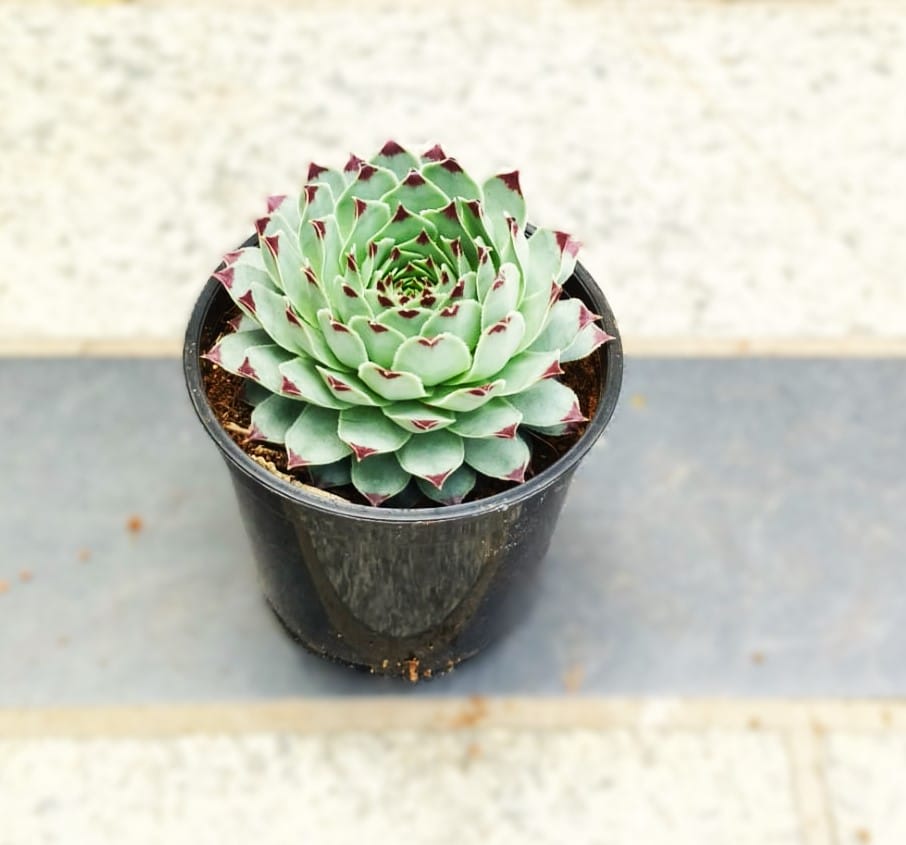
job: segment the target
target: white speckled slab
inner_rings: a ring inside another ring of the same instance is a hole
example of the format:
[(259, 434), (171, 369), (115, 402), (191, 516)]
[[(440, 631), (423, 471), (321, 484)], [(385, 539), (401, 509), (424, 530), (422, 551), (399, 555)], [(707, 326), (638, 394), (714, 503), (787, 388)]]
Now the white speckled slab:
[(0, 8), (0, 334), (7, 346), (50, 339), (179, 341), (190, 304), (221, 253), (247, 236), (267, 194), (299, 186), (310, 158), (339, 165), (351, 149), (366, 154), (390, 136), (414, 143), (438, 140), (476, 172), (519, 165), (534, 220), (574, 231), (587, 245), (583, 259), (607, 290), (627, 338), (906, 338), (906, 109), (894, 107), (906, 87), (906, 30), (901, 3), (677, 3), (559, 2), (519, 4), (397, 3), (368, 11), (353, 2), (112, 3), (14, 2)]

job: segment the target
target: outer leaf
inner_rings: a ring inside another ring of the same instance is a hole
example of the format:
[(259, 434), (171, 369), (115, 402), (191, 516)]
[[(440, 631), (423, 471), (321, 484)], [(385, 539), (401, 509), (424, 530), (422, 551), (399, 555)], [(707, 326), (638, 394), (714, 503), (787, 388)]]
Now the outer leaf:
[(281, 382), (280, 393), (286, 396), (301, 398), (314, 405), (327, 408), (341, 409), (350, 407), (350, 402), (340, 400), (327, 388), (323, 379), (317, 369), (317, 365), (312, 359), (297, 357), (280, 365)]
[(481, 189), (463, 169), (454, 158), (445, 158), (444, 160), (433, 162), (422, 167), (422, 174), (439, 188), (449, 199), (462, 198), (468, 200), (481, 200)]
[(358, 376), (374, 393), (392, 402), (420, 399), (426, 396), (427, 392), (420, 378), (412, 373), (390, 370), (380, 367), (372, 362), (367, 362), (358, 367)]
[(451, 474), (462, 465), (464, 454), (463, 440), (445, 429), (427, 433), (413, 435), (398, 453), (400, 465), (411, 474), (427, 481), (439, 489)]
[(315, 351), (328, 354), (325, 363), (337, 360), (325, 345), (312, 338), (310, 330), (298, 316), (285, 296), (253, 283), (251, 290), (256, 306), (256, 316), (261, 325), (275, 342), (287, 350), (300, 354), (310, 355)]
[(351, 479), (353, 484), (368, 500), (374, 506), (378, 506), (404, 489), (410, 480), (410, 474), (401, 467), (396, 457), (392, 454), (378, 454), (353, 462), (351, 468)]
[(382, 229), (389, 223), (391, 212), (385, 203), (378, 200), (364, 200), (353, 204), (353, 218), (351, 229), (344, 244), (343, 253), (349, 253), (354, 247), (357, 261), (363, 263), (366, 258), (369, 244)]
[(286, 432), (295, 421), (305, 407), (304, 403), (277, 395), (271, 394), (268, 398), (256, 405), (252, 413), (249, 440), (261, 440), (279, 444), (283, 444)]
[(250, 378), (264, 386), (272, 392), (277, 393), (281, 392), (282, 382), (282, 376), (279, 368), (284, 362), (293, 358), (293, 353), (275, 345), (263, 345), (250, 348), (247, 352), (246, 359), (236, 372), (240, 375)]
[(390, 327), (407, 337), (413, 337), (419, 334), (421, 328), (432, 315), (432, 310), (418, 307), (412, 308), (404, 307), (387, 310), (377, 316), (377, 322)]
[(338, 431), (339, 438), (350, 446), (357, 460), (373, 455), (397, 451), (411, 436), (410, 432), (404, 430), (389, 419), (378, 408), (362, 407), (355, 407), (340, 412)]
[(481, 335), (475, 350), (472, 367), (459, 381), (477, 381), (496, 375), (514, 355), (525, 331), (525, 320), (519, 312), (511, 312), (508, 316), (484, 330)]
[(457, 418), (452, 414), (444, 413), (419, 402), (411, 401), (395, 402), (382, 408), (383, 413), (396, 424), (413, 433), (420, 433), (444, 428), (450, 426)]
[(237, 373), (245, 360), (249, 349), (253, 347), (269, 343), (271, 339), (264, 330), (251, 330), (230, 333), (222, 336), (203, 357), (230, 372)]
[(520, 435), (512, 439), (491, 438), (487, 439), (465, 439), (465, 461), (479, 472), (490, 477), (519, 482), (524, 481), (531, 455), (528, 445)]
[(423, 384), (428, 387), (436, 385), (462, 373), (469, 369), (472, 358), (468, 347), (464, 341), (450, 333), (443, 333), (431, 338), (421, 336), (407, 339), (399, 348), (393, 362), (393, 370), (410, 372), (420, 377)]
[(350, 453), (350, 447), (337, 436), (337, 429), (339, 413), (335, 410), (307, 405), (297, 419), (285, 434), (285, 442), (287, 453), (287, 464), (290, 469), (302, 466), (332, 464)]
[(566, 233), (539, 228), (528, 238), (528, 260), (525, 268), (526, 296), (548, 290), (552, 282), (562, 285), (573, 272), (580, 244)]
[(401, 181), (400, 185), (382, 198), (389, 208), (394, 209), (398, 206), (402, 206), (411, 211), (419, 212), (445, 207), (449, 202), (449, 198), (433, 184), (429, 182), (416, 170), (411, 170)]
[(504, 399), (494, 398), (478, 409), (459, 415), (454, 424), (450, 426), (450, 430), (455, 433), (467, 438), (511, 438), (515, 437), (519, 425), (522, 420), (522, 413)]
[(485, 182), (482, 188), (485, 201), (485, 209), (494, 231), (494, 242), (502, 246), (506, 241), (509, 225), (506, 221), (507, 216), (515, 218), (520, 230), (525, 228), (526, 218), (526, 206), (519, 183), (518, 171), (496, 175)]
[(329, 489), (344, 486), (351, 483), (351, 459), (347, 457), (330, 464), (310, 466), (309, 471), (314, 485), (322, 489)]
[(432, 484), (420, 478), (416, 479), (419, 489), (430, 499), (444, 505), (459, 504), (473, 490), (476, 480), (476, 474), (468, 465), (464, 464), (447, 478), (441, 487), (437, 488)]
[(576, 338), (580, 330), (599, 319), (598, 315), (593, 314), (580, 299), (574, 297), (556, 301), (551, 308), (545, 327), (532, 343), (530, 348), (534, 351), (555, 350), (566, 350)]
[(315, 366), (331, 394), (338, 400), (354, 405), (373, 406), (378, 406), (386, 404), (387, 400), (370, 390), (366, 384), (359, 378), (351, 373), (334, 370), (320, 366)]
[(555, 379), (547, 379), (539, 382), (521, 394), (508, 397), (508, 401), (523, 414), (523, 425), (531, 427), (546, 427), (583, 421), (585, 418), (581, 411), (577, 397), (571, 389)]
[(563, 371), (559, 364), (559, 350), (554, 350), (545, 352), (523, 352), (514, 357), (498, 374), (506, 383), (500, 395), (505, 396), (520, 393), (527, 389), (540, 380), (562, 374)]
[(345, 182), (340, 174), (335, 171), (331, 170), (322, 172), (318, 181), (309, 181), (303, 189), (300, 199), (300, 206), (301, 216), (300, 231), (304, 231), (310, 221), (322, 218), (327, 215), (333, 213), (337, 198), (345, 188)]
[(590, 323), (580, 330), (575, 339), (567, 349), (563, 350), (560, 357), (561, 361), (565, 362), (582, 359), (606, 342), (613, 339), (595, 323)]
[(385, 144), (378, 155), (372, 159), (372, 163), (378, 166), (386, 168), (392, 171), (398, 179), (402, 179), (414, 168), (418, 168), (419, 162), (415, 156), (393, 140), (389, 140)]
[[(338, 198), (336, 206), (336, 215), (341, 233), (349, 240), (362, 244), (389, 221), (390, 213), (387, 204), (380, 200), (383, 196), (397, 187), (399, 183), (395, 176), (388, 170), (368, 165), (359, 170), (357, 177)], [(370, 217), (371, 221), (367, 223), (364, 230), (360, 230), (361, 221)], [(374, 225), (381, 217), (385, 218), (380, 225)]]

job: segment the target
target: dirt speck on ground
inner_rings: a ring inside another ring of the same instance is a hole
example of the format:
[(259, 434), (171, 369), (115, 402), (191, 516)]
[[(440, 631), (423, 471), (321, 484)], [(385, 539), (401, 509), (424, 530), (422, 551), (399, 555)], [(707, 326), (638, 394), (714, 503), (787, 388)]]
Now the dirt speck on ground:
[(753, 716), (748, 719), (747, 725), (749, 729), (754, 730), (759, 730), (762, 726), (761, 719), (755, 716)]
[(57, 638), (57, 645), (62, 648), (67, 646), (70, 642), (70, 638), (66, 635), (62, 635)]
[(469, 760), (478, 760), (483, 754), (483, 750), (480, 744), (476, 742), (470, 742), (465, 749), (466, 758)]
[(8, 591), (10, 586), (8, 582), (0, 578), (0, 596)]
[(144, 523), (141, 517), (137, 514), (133, 514), (126, 520), (126, 528), (128, 532), (134, 535), (141, 533), (144, 527)]
[(647, 406), (647, 398), (644, 394), (636, 393), (631, 396), (630, 401), (631, 407), (638, 410), (644, 410)]
[(751, 662), (756, 665), (762, 665), (765, 661), (765, 656), (763, 652), (759, 651), (754, 651), (750, 656)]
[(569, 693), (575, 693), (579, 691), (585, 679), (585, 669), (583, 665), (579, 664), (574, 664), (567, 669), (563, 674), (562, 681), (564, 689)]
[(862, 827), (863, 828), (857, 828), (854, 833), (856, 841), (860, 843), (868, 843), (872, 842), (872, 836), (871, 831), (866, 828)]
[(33, 580), (33, 574), (30, 570), (22, 570), (19, 574), (19, 580), (23, 583), (27, 583)]
[(78, 551), (77, 556), (77, 560), (84, 563), (91, 559), (91, 550), (87, 548), (83, 548)]
[(486, 717), (488, 709), (486, 700), (480, 696), (472, 696), (467, 701), (463, 709), (452, 718), (450, 726), (454, 728), (463, 728), (474, 727)]
[(411, 658), (403, 662), (407, 673), (407, 677), (410, 682), (415, 683), (419, 680), (419, 665), (420, 661), (416, 658)]

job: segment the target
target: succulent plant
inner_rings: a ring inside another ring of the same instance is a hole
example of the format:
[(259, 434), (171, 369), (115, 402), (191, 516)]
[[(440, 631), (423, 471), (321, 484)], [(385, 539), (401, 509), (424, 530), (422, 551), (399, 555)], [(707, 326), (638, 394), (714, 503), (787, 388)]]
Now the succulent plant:
[(566, 233), (540, 228), (526, 236), (526, 208), (516, 172), (498, 174), (480, 185), (437, 145), (418, 157), (391, 140), (368, 162), (353, 155), (341, 171), (311, 164), (301, 195), (270, 197), (267, 215), (257, 221), (258, 245), (229, 252), (216, 276), (242, 312), (204, 357), (255, 384), (247, 394), (253, 403), (249, 439), (285, 445), (288, 468), (307, 467), (318, 487), (351, 484), (376, 506), (405, 489), (413, 477), (428, 498), (443, 504), (460, 502), (474, 487), (477, 474), (517, 482), (523, 481), (532, 455), (527, 430), (558, 436), (584, 419), (575, 393), (558, 379), (562, 363), (583, 358), (610, 338), (580, 299), (560, 297), (563, 283), (572, 274), (579, 244)]

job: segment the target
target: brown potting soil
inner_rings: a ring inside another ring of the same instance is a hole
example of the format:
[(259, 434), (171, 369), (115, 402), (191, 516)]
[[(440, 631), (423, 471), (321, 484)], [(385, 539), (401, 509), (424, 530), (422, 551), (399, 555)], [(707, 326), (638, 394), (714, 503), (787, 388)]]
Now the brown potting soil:
[[(284, 447), (247, 439), (252, 409), (243, 396), (244, 378), (230, 373), (206, 359), (202, 359), (201, 368), (208, 402), (218, 420), (233, 441), (253, 459), (280, 477), (314, 487), (310, 474), (304, 468), (288, 469), (286, 453)], [(590, 356), (584, 359), (563, 364), (564, 373), (559, 379), (576, 392), (583, 415), (592, 420), (597, 407), (599, 386), (601, 378), (597, 356)], [(584, 433), (587, 423), (579, 423), (573, 431), (560, 436), (549, 436), (530, 432), (532, 458), (526, 475), (526, 480), (545, 470), (574, 446)], [(477, 483), (465, 501), (475, 501), (517, 486), (518, 482), (509, 482), (479, 475)], [(356, 503), (367, 504), (367, 500), (351, 485), (332, 489), (328, 492)], [(239, 313), (232, 309), (224, 318), (221, 326), (213, 329), (202, 341), (208, 345), (225, 330), (227, 322)], [(417, 501), (405, 503), (409, 508), (438, 507), (437, 503), (421, 495)]]

